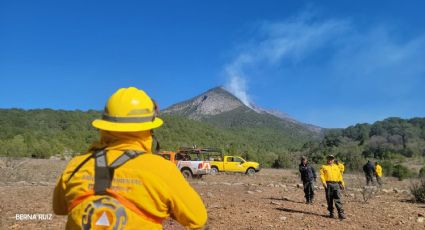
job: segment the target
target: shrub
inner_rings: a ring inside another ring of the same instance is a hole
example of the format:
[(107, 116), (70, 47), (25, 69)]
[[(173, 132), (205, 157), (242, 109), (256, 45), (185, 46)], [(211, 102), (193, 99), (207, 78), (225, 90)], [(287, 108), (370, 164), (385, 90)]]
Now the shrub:
[(415, 174), (406, 167), (402, 165), (398, 164), (399, 165), (395, 165), (394, 168), (392, 175), (393, 176), (399, 179), (400, 181), (404, 179), (409, 178), (413, 176)]
[(408, 148), (405, 148), (401, 150), (400, 153), (402, 155), (406, 157), (412, 157), (414, 153), (412, 149)]
[(381, 166), (383, 170), (383, 174), (386, 176), (392, 176), (393, 174), (394, 166), (392, 162), (388, 161), (383, 161), (381, 164)]
[(418, 182), (412, 184), (410, 188), (411, 194), (413, 195), (416, 202), (425, 203), (425, 178), (420, 178), (422, 179)]
[(419, 172), (419, 176), (421, 177), (425, 177), (425, 166), (421, 168)]
[(273, 164), (272, 163), (272, 168), (289, 168), (291, 165), (292, 164), (290, 160), (288, 155), (286, 154), (282, 154), (277, 156), (279, 157), (276, 159), (275, 160)]
[(395, 161), (399, 162), (403, 162), (405, 161), (405, 157), (402, 155), (396, 152), (392, 151), (385, 151), (383, 155), (383, 159)]
[(353, 171), (353, 172), (357, 171), (361, 171), (363, 166), (363, 158), (361, 156), (357, 155), (352, 155), (351, 157), (347, 159), (346, 165), (346, 169), (349, 171)]

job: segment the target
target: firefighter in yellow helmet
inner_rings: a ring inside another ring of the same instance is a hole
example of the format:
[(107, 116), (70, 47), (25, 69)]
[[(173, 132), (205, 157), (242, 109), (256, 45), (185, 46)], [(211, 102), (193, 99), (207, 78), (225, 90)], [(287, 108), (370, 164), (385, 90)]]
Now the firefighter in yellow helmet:
[(109, 98), (101, 119), (93, 121), (92, 125), (100, 130), (100, 141), (93, 144), (87, 153), (72, 159), (60, 177), (54, 191), (53, 202), (53, 211), (59, 215), (68, 215), (66, 229), (162, 229), (162, 222), (166, 217), (171, 217), (187, 228), (200, 228), (205, 225), (207, 218), (207, 213), (201, 198), (187, 182), (174, 164), (157, 155), (152, 154), (153, 134), (152, 129), (160, 127), (164, 122), (157, 116), (156, 104), (145, 92), (133, 87), (120, 89)]
[(338, 212), (338, 216), (341, 220), (346, 218), (344, 212), (341, 199), (342, 199), (341, 190), (343, 190), (345, 186), (340, 168), (334, 163), (334, 156), (330, 154), (327, 158), (327, 164), (322, 166), (320, 170), (320, 178), (322, 183), (325, 190), (327, 203), (328, 207), (329, 215), (330, 218), (334, 218), (334, 202)]

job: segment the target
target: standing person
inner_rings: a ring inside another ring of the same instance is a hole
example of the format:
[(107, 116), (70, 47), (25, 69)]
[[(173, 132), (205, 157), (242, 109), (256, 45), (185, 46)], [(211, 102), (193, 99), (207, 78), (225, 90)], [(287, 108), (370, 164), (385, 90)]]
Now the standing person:
[(376, 163), (375, 161), (375, 173), (377, 182), (379, 186), (382, 186), (382, 178), (381, 180), (382, 174), (382, 168), (377, 161)]
[(341, 188), (343, 191), (345, 185), (343, 179), (340, 169), (334, 162), (334, 156), (330, 154), (327, 158), (327, 164), (322, 166), (320, 170), (320, 178), (322, 183), (325, 190), (327, 203), (328, 207), (329, 215), (330, 218), (334, 218), (334, 202), (336, 208), (338, 212), (338, 218), (342, 220), (342, 219), (346, 219), (343, 208), (341, 198), (342, 198), (341, 193)]
[(335, 160), (334, 163), (340, 168), (341, 174), (343, 174), (345, 170), (345, 167), (343, 163), (341, 162), (338, 161), (340, 160)]
[(92, 125), (100, 130), (100, 141), (93, 144), (86, 154), (74, 158), (68, 163), (55, 188), (53, 198), (53, 209), (55, 214), (62, 215), (68, 215), (66, 229), (162, 229), (162, 221), (170, 216), (187, 228), (200, 228), (205, 225), (207, 218), (207, 212), (201, 199), (194, 189), (189, 185), (175, 165), (156, 154), (152, 154), (153, 134), (152, 130), (161, 126), (164, 122), (157, 117), (158, 113), (156, 104), (145, 92), (133, 87), (120, 89), (111, 96), (107, 102), (102, 118), (94, 121)]
[(375, 174), (375, 168), (374, 166), (370, 160), (368, 160), (368, 162), (363, 166), (363, 170), (365, 174), (366, 180), (366, 185), (369, 186), (370, 184), (375, 185), (373, 178)]
[(302, 182), (303, 182), (304, 191), (306, 200), (306, 204), (312, 204), (314, 199), (314, 183), (316, 180), (316, 174), (314, 169), (308, 162), (306, 157), (301, 157), (301, 162), (299, 166), (299, 170)]

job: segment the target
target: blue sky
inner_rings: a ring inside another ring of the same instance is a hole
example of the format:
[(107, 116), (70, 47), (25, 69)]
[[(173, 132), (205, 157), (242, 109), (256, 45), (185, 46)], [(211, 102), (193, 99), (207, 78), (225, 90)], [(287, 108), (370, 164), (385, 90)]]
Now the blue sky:
[(144, 89), (159, 102), (162, 108), (189, 98), (218, 85), (224, 85), (247, 103), (254, 103), (262, 107), (280, 110), (301, 121), (325, 127), (343, 127), (362, 122), (373, 122), (391, 116), (407, 118), (425, 115), (425, 7), (425, 1), (240, 1), (8, 1), (0, 1), (0, 108), (98, 109), (102, 109), (106, 100), (118, 87), (135, 86)]

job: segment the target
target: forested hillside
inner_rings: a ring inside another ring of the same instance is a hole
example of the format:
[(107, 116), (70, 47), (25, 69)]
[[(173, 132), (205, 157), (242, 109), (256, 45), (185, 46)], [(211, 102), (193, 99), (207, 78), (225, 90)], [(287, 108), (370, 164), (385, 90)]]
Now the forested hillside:
[(97, 131), (91, 127), (91, 121), (101, 115), (96, 111), (74, 111), (52, 110), (48, 109), (38, 110), (0, 109), (0, 154), (8, 156), (30, 156), (43, 158), (58, 154), (62, 154), (69, 155), (84, 151), (87, 147), (87, 145), (97, 138)]
[(402, 119), (397, 117), (393, 117), (370, 124), (357, 124), (344, 129), (328, 129), (324, 138), (321, 142), (309, 142), (304, 145), (302, 151), (307, 155), (315, 162), (323, 162), (324, 158), (326, 154), (333, 154), (342, 161), (346, 162), (348, 169), (355, 170), (359, 170), (366, 159), (371, 159), (377, 161), (381, 161), (386, 170), (383, 171), (390, 176), (393, 171), (393, 166), (402, 165), (412, 166), (406, 163), (411, 162), (421, 165), (425, 155), (425, 118)]
[[(0, 156), (19, 156), (43, 158), (55, 155), (74, 155), (84, 152), (92, 142), (98, 139), (98, 131), (91, 126), (91, 121), (101, 116), (100, 112), (91, 110), (86, 112), (80, 111), (68, 111), (44, 109), (38, 110), (0, 109)], [(165, 120), (165, 125), (155, 131), (163, 149), (174, 150), (181, 146), (211, 146), (218, 147), (231, 154), (240, 154), (247, 158), (259, 161), (266, 165), (271, 165), (280, 155), (288, 154), (288, 150), (301, 147), (305, 140), (292, 138), (287, 134), (282, 133), (269, 127), (256, 130), (252, 128), (240, 129), (230, 128), (193, 120), (178, 116), (163, 114), (161, 117)], [(280, 140), (288, 135), (288, 141), (280, 141)]]
[[(402, 162), (412, 158), (425, 156), (425, 118), (417, 118), (406, 120), (398, 118), (391, 118), (371, 124), (359, 124), (343, 129), (332, 129), (326, 131), (326, 136), (321, 140), (309, 139), (307, 135), (284, 133), (278, 128), (280, 120), (267, 121), (267, 127), (261, 125), (265, 117), (252, 115), (250, 120), (242, 120), (229, 124), (225, 123), (232, 119), (237, 120), (242, 116), (234, 111), (228, 116), (224, 113), (207, 122), (192, 120), (180, 116), (165, 114), (161, 115), (165, 122), (164, 126), (155, 131), (163, 150), (175, 150), (181, 146), (187, 146), (218, 147), (231, 154), (239, 154), (249, 159), (258, 161), (266, 166), (285, 167), (292, 165), (299, 155), (303, 154), (309, 156), (313, 162), (322, 163), (326, 154), (332, 153), (347, 164), (347, 169), (358, 170), (367, 158), (373, 158), (385, 161)], [(40, 110), (0, 109), (0, 156), (19, 156), (43, 158), (55, 155), (73, 155), (85, 152), (89, 145), (98, 138), (98, 131), (91, 126), (91, 121), (102, 116), (99, 111), (69, 111), (45, 109)]]

